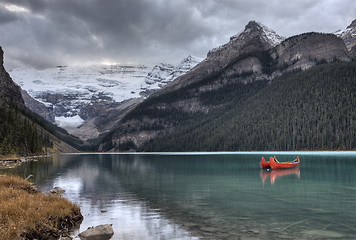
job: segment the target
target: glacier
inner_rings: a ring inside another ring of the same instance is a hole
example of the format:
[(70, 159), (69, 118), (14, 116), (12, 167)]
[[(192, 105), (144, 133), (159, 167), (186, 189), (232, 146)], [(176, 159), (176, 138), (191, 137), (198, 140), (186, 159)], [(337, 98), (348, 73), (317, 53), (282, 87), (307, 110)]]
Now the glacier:
[(32, 68), (15, 68), (9, 71), (10, 75), (15, 82), (33, 98), (42, 103), (47, 107), (53, 109), (55, 116), (55, 123), (61, 127), (68, 129), (75, 127), (80, 127), (83, 123), (89, 117), (85, 115), (83, 109), (96, 103), (105, 102), (109, 104), (113, 102), (118, 103), (122, 102), (135, 98), (146, 98), (152, 92), (162, 87), (188, 71), (200, 63), (203, 59), (191, 56), (187, 56), (176, 66), (169, 64), (161, 63), (152, 68), (144, 65), (104, 65), (82, 66), (60, 66), (39, 70)]

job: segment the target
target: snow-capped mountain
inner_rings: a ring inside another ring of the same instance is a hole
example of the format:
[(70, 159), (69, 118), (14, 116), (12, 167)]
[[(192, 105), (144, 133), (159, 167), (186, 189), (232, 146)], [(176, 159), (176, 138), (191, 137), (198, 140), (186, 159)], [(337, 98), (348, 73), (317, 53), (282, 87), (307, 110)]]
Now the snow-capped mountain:
[(231, 36), (229, 42), (223, 45), (213, 49), (209, 51), (208, 55), (221, 51), (228, 48), (232, 45), (237, 46), (235, 45), (243, 46), (243, 44), (255, 37), (257, 35), (259, 35), (264, 41), (266, 43), (270, 46), (268, 47), (273, 47), (277, 45), (282, 42), (286, 38), (279, 35), (273, 30), (269, 28), (263, 24), (259, 22), (254, 21), (250, 21), (246, 26), (244, 30), (235, 35)]
[[(230, 38), (229, 42), (208, 52), (207, 58), (186, 74), (181, 76), (154, 94), (154, 98), (149, 99), (130, 112), (130, 117), (124, 119), (117, 125), (115, 130), (103, 140), (99, 147), (99, 151), (115, 151), (144, 149), (151, 150), (157, 150), (162, 143), (162, 136), (190, 127), (190, 121), (182, 121), (180, 117), (185, 115), (192, 121), (197, 121), (199, 118), (194, 118), (194, 114), (211, 114), (211, 110), (224, 112), (229, 105), (233, 103), (232, 98), (246, 106), (250, 103), (244, 99), (252, 99), (256, 96), (254, 91), (241, 93), (242, 92), (233, 90), (242, 83), (249, 89), (259, 90), (255, 88), (256, 84), (268, 82), (272, 84), (275, 78), (285, 73), (304, 70), (316, 65), (320, 62), (349, 61), (350, 58), (344, 43), (341, 39), (332, 34), (312, 33), (304, 33), (285, 39), (263, 25), (254, 21), (250, 21), (242, 32)], [(172, 141), (168, 148), (176, 150), (176, 142)], [(204, 130), (213, 126), (204, 121)], [(181, 131), (179, 136), (187, 136), (187, 132)], [(202, 138), (197, 137), (196, 141), (201, 142)], [(189, 149), (189, 145), (181, 148)], [(207, 136), (202, 130), (202, 136)], [(218, 142), (212, 148), (219, 146)], [(199, 146), (206, 147), (205, 143)]]
[(157, 88), (161, 87), (187, 72), (194, 67), (204, 59), (199, 58), (189, 55), (188, 57), (184, 59), (176, 66), (174, 66), (170, 64), (166, 64), (162, 63), (154, 67), (151, 72), (149, 72), (145, 79), (145, 82), (152, 88)]
[(334, 34), (344, 40), (346, 46), (352, 57), (356, 58), (356, 19), (345, 29), (334, 32)]
[[(235, 62), (242, 56), (248, 53), (265, 51), (277, 46), (281, 42), (285, 40), (285, 38), (279, 35), (273, 30), (260, 23), (253, 21), (249, 21), (244, 30), (230, 38), (229, 42), (218, 47), (212, 49), (207, 53), (207, 57), (188, 74), (179, 77), (171, 84), (161, 90), (160, 93), (172, 91), (199, 81), (203, 78), (207, 77), (212, 73), (218, 73), (224, 68), (231, 65), (231, 63)], [(233, 68), (229, 67), (229, 71), (226, 73), (224, 81), (228, 81), (231, 76), (235, 76), (243, 75), (247, 72), (260, 73), (262, 68), (260, 65), (260, 61), (256, 58), (246, 58), (247, 60), (240, 63), (240, 65)], [(250, 75), (250, 77), (243, 80), (245, 83), (250, 81), (266, 79), (266, 77), (261, 74), (257, 76)], [(220, 83), (210, 87), (218, 88)]]
[(179, 76), (187, 72), (194, 66), (199, 63), (200, 59), (189, 56), (176, 66), (168, 64), (161, 64), (153, 68), (142, 65), (103, 65), (83, 67), (67, 66), (59, 66), (42, 70), (38, 70), (31, 68), (16, 68), (10, 71), (10, 75), (15, 82), (33, 98), (42, 103), (49, 109), (54, 111), (55, 118), (55, 122), (60, 126), (75, 134), (72, 130), (81, 126), (94, 117), (100, 117), (98, 107), (111, 109), (130, 99), (138, 99), (146, 97), (152, 91), (158, 89)]

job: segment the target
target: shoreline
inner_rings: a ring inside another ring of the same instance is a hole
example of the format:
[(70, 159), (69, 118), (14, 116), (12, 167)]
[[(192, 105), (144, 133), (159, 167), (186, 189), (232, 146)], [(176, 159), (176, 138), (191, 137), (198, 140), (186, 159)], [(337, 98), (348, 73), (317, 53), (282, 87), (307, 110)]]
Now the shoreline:
[(1, 155), (0, 158), (0, 169), (5, 168), (12, 168), (17, 166), (24, 162), (34, 161), (38, 158), (50, 157), (54, 154), (44, 154), (42, 155), (25, 156), (9, 155)]
[(68, 235), (68, 232), (73, 229), (81, 223), (83, 219), (79, 206), (69, 201), (58, 194), (45, 194), (33, 187), (31, 183), (19, 177), (4, 174), (0, 176), (0, 202), (6, 203), (0, 210), (0, 239), (17, 239), (21, 238), (32, 239), (58, 239), (62, 236)]
[(311, 151), (304, 150), (298, 151), (294, 150), (292, 151), (209, 151), (211, 152), (203, 151), (180, 152), (89, 152), (67, 153), (61, 153), (59, 154), (68, 155), (123, 155), (227, 155), (256, 154), (292, 154), (296, 155), (301, 154), (307, 155), (316, 154), (352, 154), (350, 155), (356, 154), (356, 150), (322, 150), (324, 151), (318, 150), (309, 150)]

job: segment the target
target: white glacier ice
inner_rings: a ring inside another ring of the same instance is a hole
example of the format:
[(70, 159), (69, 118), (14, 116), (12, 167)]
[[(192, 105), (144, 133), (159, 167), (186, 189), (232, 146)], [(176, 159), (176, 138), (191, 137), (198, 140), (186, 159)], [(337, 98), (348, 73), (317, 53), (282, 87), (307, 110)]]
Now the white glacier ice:
[[(30, 96), (49, 107), (55, 108), (55, 119), (57, 124), (63, 128), (78, 126), (85, 121), (79, 116), (81, 109), (94, 101), (99, 102), (110, 99), (116, 102), (121, 102), (133, 98), (140, 98), (143, 91), (150, 90), (155, 90), (172, 81), (179, 76), (187, 72), (202, 60), (193, 56), (189, 56), (176, 66), (168, 64), (160, 64), (152, 68), (142, 65), (115, 65), (75, 66), (59, 66), (42, 70), (38, 70), (33, 68), (16, 68), (9, 71), (11, 78), (23, 89), (27, 91)], [(62, 97), (56, 98), (59, 94)]]

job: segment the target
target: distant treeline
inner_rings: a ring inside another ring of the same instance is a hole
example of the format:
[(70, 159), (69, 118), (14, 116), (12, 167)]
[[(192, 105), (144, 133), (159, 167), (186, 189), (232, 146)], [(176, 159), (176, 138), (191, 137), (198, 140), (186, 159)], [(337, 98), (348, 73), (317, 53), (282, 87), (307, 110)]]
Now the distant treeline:
[[(190, 117), (185, 115), (185, 120), (179, 119), (181, 125), (168, 134), (149, 142), (140, 150), (145, 151), (234, 151), (265, 150), (356, 150), (356, 62), (335, 63), (321, 64), (305, 71), (289, 73), (275, 79), (271, 82), (262, 81), (246, 84), (237, 83), (200, 95), (200, 102), (206, 105), (226, 104), (221, 107), (213, 109), (207, 114), (194, 114)], [(172, 117), (178, 114), (164, 113)]]

